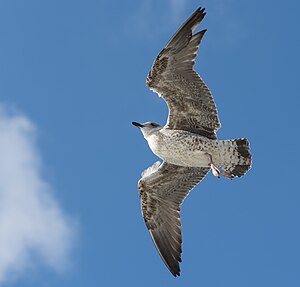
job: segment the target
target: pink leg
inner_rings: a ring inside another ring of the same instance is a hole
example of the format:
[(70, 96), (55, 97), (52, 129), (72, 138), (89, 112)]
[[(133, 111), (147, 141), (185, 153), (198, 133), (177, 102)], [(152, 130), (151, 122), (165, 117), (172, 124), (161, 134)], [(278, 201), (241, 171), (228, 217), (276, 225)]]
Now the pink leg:
[(213, 175), (219, 178), (220, 178), (220, 173), (221, 173), (219, 169), (212, 163), (211, 164), (211, 168)]
[(212, 156), (209, 154), (210, 159), (211, 163), (210, 164), (213, 175), (218, 177), (219, 178), (220, 178), (220, 174), (221, 175), (229, 179), (232, 179), (233, 177), (230, 173), (219, 169), (215, 166), (212, 160)]

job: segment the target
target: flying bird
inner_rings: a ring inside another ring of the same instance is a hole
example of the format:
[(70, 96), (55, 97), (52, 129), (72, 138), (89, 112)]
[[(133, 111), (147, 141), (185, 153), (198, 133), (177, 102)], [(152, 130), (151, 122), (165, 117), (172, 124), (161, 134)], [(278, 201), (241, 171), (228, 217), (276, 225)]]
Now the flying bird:
[(186, 197), (195, 186), (200, 183), (210, 170), (217, 177), (223, 176), (229, 179), (242, 176), (251, 168), (251, 155), (248, 141), (244, 138), (233, 140), (218, 140), (216, 134), (220, 126), (218, 114), (212, 94), (200, 76), (194, 69), (195, 60), (200, 43), (207, 29), (193, 33), (205, 16), (205, 9), (200, 7), (186, 21), (179, 29), (156, 58), (148, 75), (146, 81), (147, 86), (166, 101), (169, 111), (168, 120), (164, 127), (154, 122), (147, 122), (142, 124), (135, 122), (131, 123), (140, 129), (150, 148), (163, 162), (157, 162), (143, 172), (138, 184), (143, 217), (152, 239), (162, 260), (175, 277), (180, 275), (180, 270), (182, 237), (180, 215), (180, 206)]

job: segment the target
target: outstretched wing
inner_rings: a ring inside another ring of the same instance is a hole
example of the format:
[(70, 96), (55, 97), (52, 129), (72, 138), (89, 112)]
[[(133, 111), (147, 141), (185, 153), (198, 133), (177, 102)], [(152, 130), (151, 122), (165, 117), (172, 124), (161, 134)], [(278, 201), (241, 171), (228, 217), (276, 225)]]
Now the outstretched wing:
[(200, 76), (194, 70), (195, 59), (202, 38), (206, 30), (203, 30), (193, 35), (193, 32), (205, 16), (204, 8), (199, 7), (193, 14), (179, 29), (156, 58), (147, 78), (146, 83), (151, 89), (161, 95), (167, 103), (169, 110), (168, 121), (166, 125), (167, 128), (185, 130), (205, 136), (211, 139), (216, 139), (216, 131), (220, 128), (220, 124), (216, 107), (212, 94)]
[(159, 161), (144, 172), (138, 183), (138, 187), (140, 194), (142, 213), (147, 227), (160, 256), (168, 268), (175, 277), (180, 275), (179, 261), (181, 263), (181, 255), (182, 251), (181, 246), (182, 240), (180, 214), (180, 205), (189, 193), (206, 175), (210, 168), (197, 168), (177, 166), (164, 162), (159, 166)]

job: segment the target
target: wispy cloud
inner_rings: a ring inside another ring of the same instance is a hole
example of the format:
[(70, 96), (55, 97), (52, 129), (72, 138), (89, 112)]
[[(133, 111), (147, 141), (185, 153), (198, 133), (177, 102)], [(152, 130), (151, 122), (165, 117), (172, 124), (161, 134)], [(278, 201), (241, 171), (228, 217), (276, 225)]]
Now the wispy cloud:
[(178, 22), (178, 18), (182, 17), (185, 11), (187, 0), (165, 0), (161, 1), (147, 0), (142, 0), (139, 5), (133, 13), (129, 18), (128, 26), (131, 32), (133, 30), (144, 37), (142, 38), (147, 38), (151, 40), (156, 37), (156, 35), (163, 33), (173, 24)]
[(159, 35), (161, 35), (167, 32), (170, 37), (195, 9), (201, 6), (207, 8), (207, 11), (211, 20), (209, 29), (212, 29), (213, 24), (215, 28), (214, 35), (218, 41), (214, 41), (212, 37), (211, 38), (215, 45), (219, 43), (222, 47), (225, 46), (231, 47), (244, 38), (244, 31), (243, 24), (236, 10), (237, 4), (237, 0), (210, 0), (209, 5), (205, 5), (205, 2), (199, 4), (198, 6), (186, 0), (164, 0), (160, 1), (148, 0), (142, 0), (129, 17), (128, 22), (126, 26), (132, 34), (136, 37), (137, 35), (149, 41), (157, 40)]
[(168, 0), (171, 11), (171, 16), (173, 20), (175, 20), (183, 14), (181, 13), (185, 10), (186, 6), (187, 0)]
[(4, 106), (0, 104), (0, 282), (13, 279), (32, 266), (38, 260), (58, 271), (63, 270), (66, 266), (74, 234), (74, 226), (71, 220), (63, 212), (53, 195), (50, 184), (43, 178), (41, 173), (43, 168), (39, 152), (36, 146), (36, 126), (26, 117), (17, 113), (12, 113)]
[(210, 0), (211, 7), (209, 15), (214, 17), (211, 21), (211, 25), (214, 25), (214, 35), (210, 38), (214, 46), (218, 45), (224, 48), (228, 48), (230, 49), (241, 41), (246, 40), (246, 36), (244, 24), (243, 20), (240, 15), (239, 10), (239, 2), (236, 0)]

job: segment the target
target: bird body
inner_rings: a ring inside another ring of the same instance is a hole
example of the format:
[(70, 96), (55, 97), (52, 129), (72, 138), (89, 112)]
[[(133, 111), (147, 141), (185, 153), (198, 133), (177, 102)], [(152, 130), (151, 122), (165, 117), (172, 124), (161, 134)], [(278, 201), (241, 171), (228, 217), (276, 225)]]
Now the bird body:
[(211, 140), (200, 135), (194, 134), (186, 131), (180, 130), (172, 130), (163, 128), (155, 132), (148, 137), (146, 139), (152, 152), (165, 161), (176, 165), (194, 167), (210, 167), (210, 159), (209, 154), (213, 155), (214, 161), (219, 163), (221, 158), (219, 151), (220, 143), (216, 140)]
[[(251, 161), (248, 157), (244, 157), (239, 153), (238, 148), (239, 146), (235, 140), (213, 140), (203, 136), (182, 130), (172, 130), (165, 128), (157, 129), (149, 135), (145, 136), (149, 146), (153, 153), (166, 162), (176, 165), (190, 167), (211, 167), (212, 158), (215, 165), (221, 167), (226, 170), (230, 170), (230, 168), (240, 164), (246, 165), (248, 169)], [(242, 140), (247, 149), (248, 142), (244, 139), (238, 140), (238, 142)]]
[(200, 43), (206, 31), (205, 30), (192, 34), (205, 16), (204, 8), (199, 7), (186, 21), (179, 29), (156, 58), (148, 75), (146, 82), (150, 89), (162, 96), (169, 108), (168, 121), (164, 127), (152, 122), (143, 123), (131, 122), (139, 128), (147, 141), (152, 152), (162, 159), (164, 163), (156, 162), (144, 171), (141, 178), (138, 182), (142, 213), (147, 227), (159, 254), (171, 273), (175, 276), (180, 276), (181, 248), (182, 240), (180, 214), (180, 206), (186, 197), (195, 186), (202, 181), (210, 169), (215, 177), (222, 175), (229, 179), (242, 176), (251, 168), (252, 158), (247, 139), (225, 140), (218, 140), (216, 132), (221, 127), (217, 110), (212, 94), (200, 76), (194, 70), (195, 60)]

